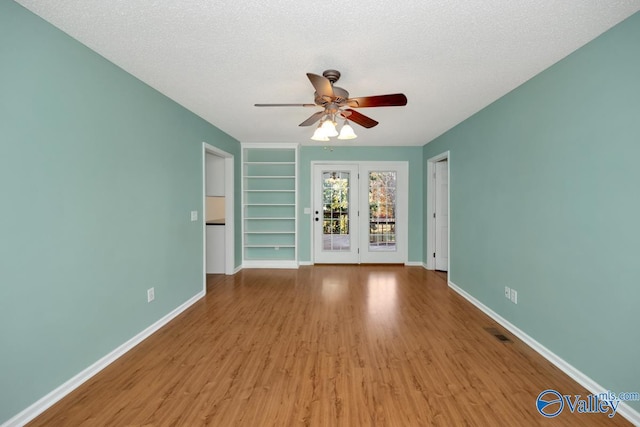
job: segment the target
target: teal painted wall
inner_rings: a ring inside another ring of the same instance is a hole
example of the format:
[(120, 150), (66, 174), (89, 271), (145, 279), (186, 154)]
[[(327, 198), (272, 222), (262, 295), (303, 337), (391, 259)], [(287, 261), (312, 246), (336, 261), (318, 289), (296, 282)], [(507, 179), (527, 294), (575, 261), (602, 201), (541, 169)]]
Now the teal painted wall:
[[(189, 221), (189, 211), (198, 210), (202, 216), (202, 144), (203, 140), (236, 156), (238, 183), (240, 174), (240, 150), (238, 142), (139, 81), (15, 3), (0, 1), (0, 338), (0, 424), (35, 402), (202, 290), (203, 252), (202, 223)], [(156, 301), (146, 304), (146, 288), (155, 287)], [(236, 265), (240, 265), (240, 237), (237, 233)], [(239, 190), (236, 196), (238, 214), (241, 199)]]
[[(450, 198), (451, 262), (450, 280), (465, 290), (601, 385), (614, 391), (640, 391), (640, 285), (640, 166), (640, 12), (630, 18), (424, 147), (424, 160), (447, 150), (451, 152)], [(505, 285), (518, 290), (518, 305), (512, 304), (502, 295)], [(640, 411), (640, 402), (632, 402), (631, 407)]]
[(321, 147), (301, 146), (299, 154), (298, 213), (299, 223), (298, 228), (299, 234), (298, 239), (298, 257), (301, 262), (311, 262), (311, 216), (304, 213), (304, 207), (311, 207), (311, 198), (310, 194), (311, 186), (311, 161), (407, 161), (409, 165), (409, 193), (408, 258), (409, 262), (422, 262), (423, 254), (422, 242), (423, 226), (422, 208), (423, 202), (423, 196), (422, 147), (349, 147), (335, 146), (332, 152)]

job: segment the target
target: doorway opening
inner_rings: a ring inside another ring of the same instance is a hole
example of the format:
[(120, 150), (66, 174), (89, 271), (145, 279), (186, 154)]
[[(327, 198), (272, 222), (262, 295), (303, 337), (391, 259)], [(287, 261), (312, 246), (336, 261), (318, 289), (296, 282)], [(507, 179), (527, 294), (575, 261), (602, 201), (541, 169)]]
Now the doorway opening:
[(450, 235), (449, 224), (450, 192), (449, 188), (450, 152), (448, 151), (427, 160), (427, 256), (426, 269), (450, 272)]
[(230, 275), (234, 274), (235, 270), (234, 219), (234, 156), (222, 150), (207, 143), (203, 143), (202, 167), (203, 187), (203, 276), (204, 288), (206, 293), (206, 275), (209, 270)]

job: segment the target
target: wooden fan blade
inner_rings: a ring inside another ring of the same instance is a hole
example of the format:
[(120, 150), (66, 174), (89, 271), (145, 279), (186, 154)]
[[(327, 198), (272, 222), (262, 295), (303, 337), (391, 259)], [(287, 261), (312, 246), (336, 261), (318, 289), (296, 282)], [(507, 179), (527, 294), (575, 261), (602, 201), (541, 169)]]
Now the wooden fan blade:
[(308, 119), (303, 122), (298, 125), (300, 126), (309, 126), (313, 124), (319, 120), (324, 115), (324, 111), (318, 111), (308, 118)]
[(345, 111), (351, 112), (347, 119), (362, 126), (366, 128), (371, 128), (377, 125), (378, 122), (354, 110), (350, 109), (343, 110)]
[(316, 107), (316, 104), (254, 104), (254, 106), (259, 107)]
[(403, 106), (407, 104), (407, 99), (404, 94), (398, 93), (400, 94), (395, 94), (372, 96), (355, 98), (351, 98), (346, 101), (348, 105), (354, 108), (376, 107), (399, 106)]
[(311, 73), (307, 73), (307, 76), (314, 87), (317, 95), (319, 98), (326, 97), (330, 99), (334, 99), (334, 94), (332, 86), (330, 81), (326, 77), (318, 75)]

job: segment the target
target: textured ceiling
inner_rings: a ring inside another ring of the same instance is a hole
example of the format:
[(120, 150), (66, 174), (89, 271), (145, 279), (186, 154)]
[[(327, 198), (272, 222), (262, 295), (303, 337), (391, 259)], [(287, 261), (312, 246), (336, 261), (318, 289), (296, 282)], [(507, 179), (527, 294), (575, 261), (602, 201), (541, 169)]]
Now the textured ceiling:
[(366, 129), (353, 125), (359, 139), (335, 144), (360, 145), (423, 145), (639, 10), (640, 0), (481, 0), (397, 0), (305, 1), (279, 0), (17, 0), (22, 5), (193, 112), (242, 142), (290, 142), (318, 144), (309, 140), (314, 128), (297, 126), (316, 110), (309, 108), (256, 108), (253, 103), (313, 103), (313, 89), (304, 73), (319, 73), (333, 67), (343, 74), (337, 85), (348, 90), (352, 97), (402, 92), (409, 98), (406, 107), (370, 108), (358, 110), (380, 122), (376, 128)]

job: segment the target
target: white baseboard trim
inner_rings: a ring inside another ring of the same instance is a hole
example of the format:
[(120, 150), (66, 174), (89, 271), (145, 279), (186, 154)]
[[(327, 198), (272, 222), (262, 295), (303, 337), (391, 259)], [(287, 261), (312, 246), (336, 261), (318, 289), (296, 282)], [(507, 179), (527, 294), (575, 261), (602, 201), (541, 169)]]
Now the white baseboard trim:
[(404, 263), (405, 266), (423, 266), (423, 263), (418, 261), (419, 262), (413, 262), (409, 261)]
[[(571, 378), (594, 394), (606, 393), (608, 390), (583, 373), (524, 332), (454, 283), (449, 281), (449, 287), (471, 303), (517, 337), (534, 350), (565, 373)], [(637, 426), (640, 426), (640, 413), (631, 407), (625, 402), (621, 401), (616, 412)]]
[(76, 375), (25, 409), (5, 422), (0, 427), (16, 427), (23, 426), (35, 418), (70, 393), (130, 350), (176, 317), (196, 302), (205, 295), (205, 291), (201, 291), (188, 300), (139, 333)]
[(310, 266), (314, 265), (314, 262), (310, 261), (300, 261), (297, 263), (301, 266)]
[(243, 267), (241, 266), (243, 265), (240, 265), (236, 267), (233, 272), (232, 275), (234, 275), (241, 271)]
[(244, 261), (242, 267), (246, 269), (256, 268), (275, 269), (298, 269), (298, 263), (295, 261), (275, 261)]

